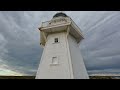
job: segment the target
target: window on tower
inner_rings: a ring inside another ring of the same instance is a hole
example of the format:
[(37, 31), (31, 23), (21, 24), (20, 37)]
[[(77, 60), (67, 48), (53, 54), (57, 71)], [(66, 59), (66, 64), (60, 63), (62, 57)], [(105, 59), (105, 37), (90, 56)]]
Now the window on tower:
[(52, 57), (52, 60), (51, 65), (58, 65), (59, 63), (58, 58), (56, 57)]
[(55, 38), (54, 41), (56, 43), (58, 43), (58, 38)]

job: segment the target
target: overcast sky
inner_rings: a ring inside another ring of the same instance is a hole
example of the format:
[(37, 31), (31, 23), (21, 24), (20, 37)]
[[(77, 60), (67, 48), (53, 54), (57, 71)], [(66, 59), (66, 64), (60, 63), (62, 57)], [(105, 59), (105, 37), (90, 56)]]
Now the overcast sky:
[[(39, 42), (40, 38), (38, 27), (40, 27), (41, 23), (42, 22), (51, 20), (52, 16), (57, 12), (55, 11), (4, 11), (0, 11), (0, 75), (35, 75), (39, 64), (43, 49), (39, 46), (40, 40)], [(72, 18), (81, 29), (82, 30), (85, 37), (85, 39), (81, 42), (80, 49), (84, 59), (85, 64), (87, 68), (88, 72), (120, 72), (120, 12), (118, 11), (69, 11), (65, 11), (66, 14)]]

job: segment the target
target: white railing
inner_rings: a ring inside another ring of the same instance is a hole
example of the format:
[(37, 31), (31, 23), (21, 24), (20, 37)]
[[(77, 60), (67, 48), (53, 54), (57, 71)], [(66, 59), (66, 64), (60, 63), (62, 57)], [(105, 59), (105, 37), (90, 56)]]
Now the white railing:
[(50, 23), (50, 21), (45, 21), (47, 22), (42, 22), (41, 28), (42, 27), (47, 27)]
[(60, 18), (55, 18), (50, 21), (42, 22), (41, 28), (42, 27), (46, 27), (58, 25), (70, 23), (72, 22), (75, 28), (78, 28), (76, 29), (80, 30), (81, 34), (82, 33), (81, 29), (77, 26), (75, 22), (69, 17), (58, 17)]
[(71, 23), (70, 18), (59, 17), (59, 18), (52, 19), (51, 21), (42, 22), (42, 23), (41, 27), (45, 27), (57, 25), (62, 24), (70, 23), (70, 21)]

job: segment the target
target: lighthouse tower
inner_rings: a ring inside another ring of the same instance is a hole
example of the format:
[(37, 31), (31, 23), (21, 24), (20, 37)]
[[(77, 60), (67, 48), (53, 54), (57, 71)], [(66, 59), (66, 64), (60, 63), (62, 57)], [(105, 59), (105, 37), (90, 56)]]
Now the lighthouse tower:
[(89, 79), (84, 62), (79, 48), (80, 41), (84, 38), (80, 29), (71, 18), (64, 13), (60, 12), (58, 13), (56, 13), (50, 21), (44, 22), (42, 24), (40, 28), (39, 27), (40, 33), (40, 45), (44, 48), (40, 63), (39, 67), (37, 72), (36, 79)]

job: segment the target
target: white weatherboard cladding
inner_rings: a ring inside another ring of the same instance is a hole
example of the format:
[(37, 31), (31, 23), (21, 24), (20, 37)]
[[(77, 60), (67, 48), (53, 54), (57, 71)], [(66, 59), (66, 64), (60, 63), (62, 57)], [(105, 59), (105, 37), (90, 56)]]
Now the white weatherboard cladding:
[[(60, 32), (62, 33), (58, 33), (50, 34), (48, 35), (46, 44), (44, 48), (43, 54), (41, 58), (41, 60), (37, 74), (36, 79), (38, 78), (39, 79), (87, 79), (89, 78), (86, 70), (85, 65), (83, 61), (83, 59), (80, 52), (79, 46), (74, 38), (70, 35), (67, 36), (67, 32)], [(52, 64), (52, 60), (54, 57), (58, 59), (56, 59), (58, 63), (59, 64)], [(54, 39), (57, 38), (58, 38), (58, 43), (54, 43)]]
[[(68, 17), (67, 18), (61, 17), (57, 18), (54, 18), (50, 21), (48, 21), (42, 24), (43, 25), (39, 28), (40, 32), (40, 45), (44, 48), (40, 63), (39, 67), (37, 72), (36, 79), (89, 79), (84, 62), (82, 56), (80, 52), (79, 45), (80, 41), (84, 38), (81, 31), (77, 25), (75, 24), (73, 20)], [(58, 42), (56, 43), (54, 42), (55, 38), (58, 38)], [(64, 21), (65, 19), (65, 23)]]
[[(56, 33), (48, 35), (46, 45), (45, 45), (43, 53), (39, 67), (36, 78), (43, 79), (68, 79), (73, 78), (72, 75), (73, 77), (72, 73), (73, 74), (71, 70), (70, 61), (69, 63), (70, 59), (68, 49), (68, 45), (66, 39), (67, 41), (66, 32), (61, 32), (63, 33)], [(53, 57), (57, 57), (59, 63), (56, 65), (52, 65), (52, 59)], [(54, 43), (54, 39), (57, 38), (59, 39), (59, 42), (58, 43)]]
[(68, 35), (68, 40), (70, 52), (71, 59), (71, 63), (74, 77), (74, 79), (88, 79), (89, 78), (87, 73), (86, 68), (84, 64), (82, 56), (80, 52), (79, 46), (74, 38), (70, 35)]

